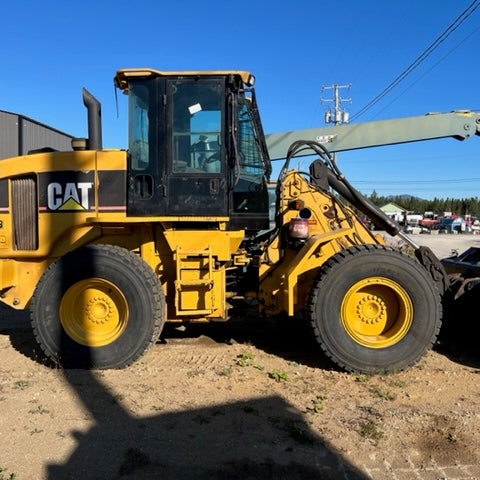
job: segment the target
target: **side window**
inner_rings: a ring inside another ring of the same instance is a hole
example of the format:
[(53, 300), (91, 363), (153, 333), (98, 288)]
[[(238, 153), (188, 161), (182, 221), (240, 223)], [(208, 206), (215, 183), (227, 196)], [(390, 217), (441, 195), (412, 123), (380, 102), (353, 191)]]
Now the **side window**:
[(235, 177), (233, 193), (233, 208), (236, 213), (243, 213), (262, 212), (268, 210), (268, 201), (266, 191), (266, 186), (265, 165), (259, 150), (259, 146), (257, 140), (257, 134), (248, 103), (250, 100), (240, 95), (238, 99), (237, 116), (237, 135), (238, 167), (235, 172)]
[(172, 169), (173, 173), (221, 173), (222, 110), (221, 106), (222, 90), (220, 83), (197, 83), (177, 83), (173, 89), (173, 148)]
[(129, 130), (128, 134), (129, 142), (129, 151), (131, 162), (131, 168), (138, 171), (147, 169), (150, 163), (153, 159), (150, 154), (150, 143), (149, 138), (151, 134), (149, 127), (150, 123), (151, 107), (154, 103), (149, 100), (153, 93), (150, 86), (139, 83), (132, 83), (129, 87)]
[(238, 148), (240, 159), (240, 176), (243, 176), (256, 183), (262, 183), (265, 171), (264, 165), (260, 156), (256, 139), (256, 134), (250, 115), (248, 108), (247, 99), (240, 97), (239, 101), (238, 116), (237, 122), (238, 126)]

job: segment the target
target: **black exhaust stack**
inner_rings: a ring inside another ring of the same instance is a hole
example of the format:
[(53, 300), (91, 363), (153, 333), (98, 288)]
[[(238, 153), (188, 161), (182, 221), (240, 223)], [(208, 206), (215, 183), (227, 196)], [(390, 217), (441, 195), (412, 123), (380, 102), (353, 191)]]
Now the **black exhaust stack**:
[(102, 138), (101, 115), (101, 104), (93, 95), (84, 88), (83, 87), (82, 92), (84, 105), (87, 107), (88, 115), (88, 143), (87, 150), (102, 150)]

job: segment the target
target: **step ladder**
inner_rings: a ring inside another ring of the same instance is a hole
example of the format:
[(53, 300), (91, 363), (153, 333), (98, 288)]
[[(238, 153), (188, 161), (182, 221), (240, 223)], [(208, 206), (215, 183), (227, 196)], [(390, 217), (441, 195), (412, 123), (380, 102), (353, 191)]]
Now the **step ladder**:
[(213, 272), (214, 260), (212, 256), (211, 247), (207, 246), (204, 250), (198, 251), (185, 251), (178, 245), (173, 255), (176, 267), (175, 294), (175, 306), (177, 315), (203, 315), (210, 314), (216, 309), (215, 304)]

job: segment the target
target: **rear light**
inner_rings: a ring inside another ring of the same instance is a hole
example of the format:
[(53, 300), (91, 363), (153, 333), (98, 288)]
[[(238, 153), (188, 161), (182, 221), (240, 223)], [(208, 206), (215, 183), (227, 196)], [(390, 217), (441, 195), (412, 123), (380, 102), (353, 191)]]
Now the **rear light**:
[(289, 237), (293, 239), (299, 239), (303, 240), (308, 238), (308, 232), (309, 228), (308, 223), (308, 219), (302, 218), (292, 218), (289, 223)]

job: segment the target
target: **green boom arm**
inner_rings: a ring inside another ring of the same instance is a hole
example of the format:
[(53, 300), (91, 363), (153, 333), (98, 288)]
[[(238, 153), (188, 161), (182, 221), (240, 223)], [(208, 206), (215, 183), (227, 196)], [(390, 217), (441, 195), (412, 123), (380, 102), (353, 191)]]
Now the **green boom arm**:
[[(448, 113), (433, 113), (422, 116), (410, 117), (388, 120), (361, 123), (277, 133), (266, 135), (266, 142), (271, 160), (284, 159), (290, 145), (297, 140), (304, 140), (315, 141), (322, 144), (331, 152), (335, 152), (379, 146), (427, 140), (448, 137), (463, 140), (475, 135), (480, 135), (480, 113), (467, 111), (455, 111)], [(312, 153), (307, 151), (304, 155), (309, 155)]]

